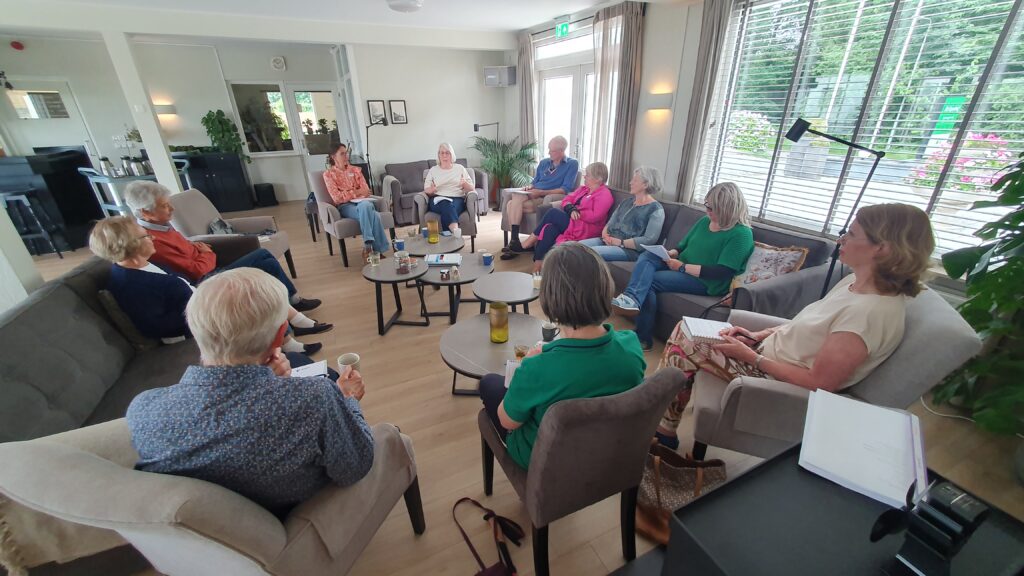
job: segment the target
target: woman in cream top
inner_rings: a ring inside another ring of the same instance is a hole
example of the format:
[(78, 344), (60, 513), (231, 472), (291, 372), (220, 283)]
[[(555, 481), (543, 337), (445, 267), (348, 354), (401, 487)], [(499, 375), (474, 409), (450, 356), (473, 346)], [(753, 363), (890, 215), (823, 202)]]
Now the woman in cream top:
[(453, 231), (458, 227), (459, 216), (465, 209), (466, 204), (465, 199), (466, 193), (476, 188), (465, 167), (455, 163), (456, 157), (453, 147), (447, 142), (439, 144), (437, 155), (438, 164), (428, 170), (424, 183), (424, 192), (428, 198), (428, 210), (439, 215), (442, 222), (442, 229)]

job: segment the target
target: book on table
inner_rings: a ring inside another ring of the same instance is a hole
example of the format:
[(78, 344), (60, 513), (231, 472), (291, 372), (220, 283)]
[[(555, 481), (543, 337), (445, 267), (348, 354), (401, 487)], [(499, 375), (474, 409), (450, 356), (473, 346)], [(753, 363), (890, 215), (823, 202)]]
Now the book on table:
[(451, 253), (449, 254), (427, 254), (424, 259), (428, 266), (458, 266), (462, 264), (462, 254)]
[(844, 487), (896, 508), (906, 505), (908, 490), (914, 486), (913, 501), (917, 500), (927, 489), (926, 467), (918, 417), (908, 412), (874, 405), (822, 390), (817, 390), (811, 393), (808, 403), (802, 444), (799, 459), (800, 466)]
[(683, 334), (686, 338), (695, 342), (702, 343), (715, 344), (724, 343), (725, 339), (718, 334), (723, 330), (732, 327), (731, 323), (684, 316), (682, 319), (682, 330)]

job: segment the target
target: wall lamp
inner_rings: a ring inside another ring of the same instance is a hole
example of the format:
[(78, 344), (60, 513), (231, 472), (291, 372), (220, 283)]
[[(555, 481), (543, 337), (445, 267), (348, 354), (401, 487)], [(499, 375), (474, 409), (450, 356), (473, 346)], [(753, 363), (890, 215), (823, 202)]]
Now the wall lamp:
[(176, 115), (177, 111), (175, 105), (171, 104), (163, 104), (157, 105), (153, 105), (154, 112), (158, 115)]

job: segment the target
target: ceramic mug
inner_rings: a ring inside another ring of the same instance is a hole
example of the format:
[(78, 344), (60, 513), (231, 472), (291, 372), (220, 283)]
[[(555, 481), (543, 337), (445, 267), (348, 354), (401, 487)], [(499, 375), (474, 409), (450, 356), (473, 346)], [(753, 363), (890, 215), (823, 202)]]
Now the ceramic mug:
[(345, 353), (338, 357), (337, 362), (339, 374), (344, 375), (347, 367), (351, 366), (353, 370), (360, 371), (360, 356), (355, 353)]
[(557, 325), (551, 322), (545, 322), (542, 326), (542, 338), (544, 342), (549, 342), (553, 341), (556, 336), (561, 332)]

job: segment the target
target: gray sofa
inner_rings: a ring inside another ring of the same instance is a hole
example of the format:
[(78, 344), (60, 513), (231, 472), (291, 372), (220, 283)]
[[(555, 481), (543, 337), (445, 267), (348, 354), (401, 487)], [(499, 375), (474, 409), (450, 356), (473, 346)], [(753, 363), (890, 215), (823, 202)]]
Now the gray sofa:
[[(802, 268), (798, 271), (737, 288), (732, 292), (733, 308), (721, 306), (712, 308), (705, 317), (726, 321), (732, 309), (746, 310), (790, 319), (808, 304), (818, 300), (823, 279), (823, 266), (827, 268), (829, 258), (835, 243), (827, 239), (791, 231), (761, 223), (753, 222), (753, 233), (755, 241), (779, 247), (797, 246), (807, 248), (808, 254)], [(682, 316), (698, 317), (722, 298), (677, 293), (659, 296), (654, 335), (665, 340)], [(669, 201), (660, 201), (665, 210), (665, 224), (659, 241), (671, 250), (679, 243), (693, 224), (705, 215), (704, 211), (693, 206)], [(635, 262), (613, 262), (609, 266), (618, 293), (628, 284)], [(612, 189), (616, 206), (628, 196), (628, 192)], [(538, 222), (552, 205), (542, 203), (537, 212)]]
[[(424, 190), (424, 172), (437, 164), (436, 159), (431, 159), (404, 163), (386, 164), (382, 185), (382, 195), (390, 201), (396, 225), (402, 226), (419, 223), (415, 196)], [(480, 169), (469, 169), (474, 179), (478, 199), (482, 199), (474, 211), (472, 206), (466, 209), (479, 216), (485, 214), (488, 209), (486, 202), (489, 188), (489, 176)], [(465, 158), (456, 160), (456, 163), (468, 168), (467, 162)]]

